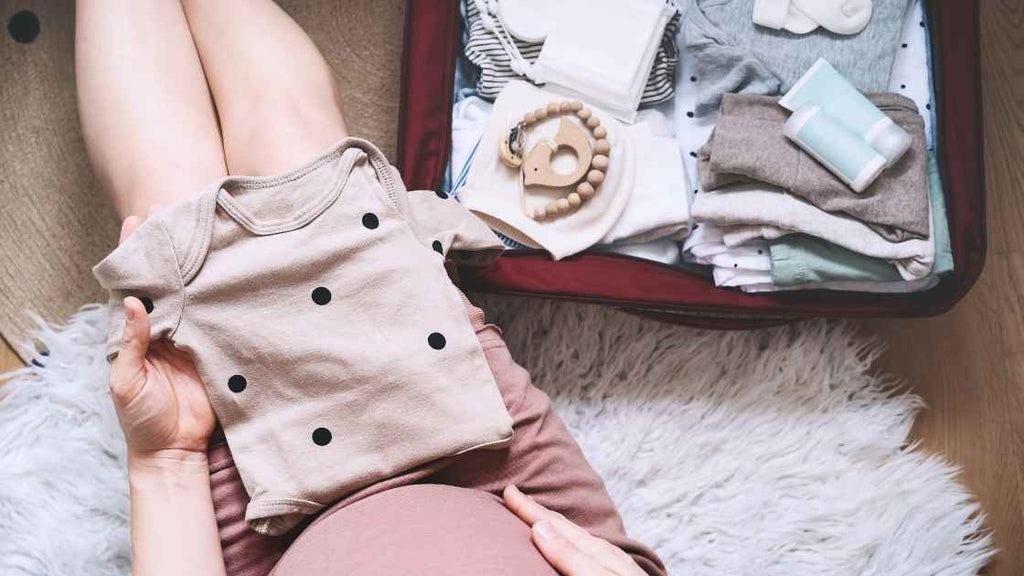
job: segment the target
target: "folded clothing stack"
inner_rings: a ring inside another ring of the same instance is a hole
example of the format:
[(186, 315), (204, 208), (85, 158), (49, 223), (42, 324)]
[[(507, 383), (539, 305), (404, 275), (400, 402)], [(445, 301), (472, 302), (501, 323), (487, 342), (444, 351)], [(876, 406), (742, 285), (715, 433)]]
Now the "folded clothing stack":
[[(526, 70), (518, 71), (517, 57), (511, 56), (505, 43), (509, 41), (518, 52), (529, 72), (538, 82), (553, 81), (571, 86), (579, 79), (586, 85), (587, 63), (592, 62), (602, 77), (620, 71), (613, 80), (621, 84), (615, 95), (605, 86), (596, 86), (585, 99), (609, 109), (616, 108), (617, 93), (628, 93), (631, 101), (620, 106), (636, 108), (671, 101), (674, 94), (674, 79), (679, 53), (675, 38), (679, 29), (680, 15), (670, 0), (645, 0), (634, 5), (610, 0), (598, 2), (563, 2), (550, 7), (553, 14), (548, 14), (550, 47), (545, 40), (529, 41), (518, 38), (507, 30), (500, 18), (495, 18), (485, 11), (490, 5), (484, 0), (466, 0), (464, 6), (466, 37), (464, 41), (465, 57), (479, 69), (475, 95), (493, 101), (511, 80), (525, 79)], [(615, 70), (605, 67), (608, 53), (621, 55)], [(628, 9), (632, 15), (638, 12), (647, 18), (617, 18), (615, 14)], [(556, 23), (564, 18), (580, 25), (559, 30)], [(599, 53), (589, 52), (586, 48), (596, 43), (603, 48)], [(606, 94), (608, 102), (600, 102), (592, 96)], [(500, 12), (501, 4), (517, 0), (500, 0), (497, 7)], [(533, 68), (538, 59), (542, 60), (535, 74)]]
[[(891, 242), (880, 236), (863, 223), (842, 214), (826, 212), (782, 190), (743, 185), (726, 191), (699, 194), (694, 204), (694, 216), (699, 222), (685, 244), (690, 260), (713, 266), (716, 285), (742, 288), (748, 292), (806, 289), (822, 289), (871, 292), (911, 292), (929, 289), (937, 283), (940, 276), (953, 270), (945, 203), (936, 158), (929, 152), (927, 166), (931, 232), (928, 238)], [(756, 224), (770, 219), (757, 207), (771, 207), (767, 210), (775, 216), (773, 224)]]
[[(692, 92), (683, 108), (677, 108), (676, 125), (685, 148), (691, 151), (689, 160), (712, 188), (694, 189), (694, 228), (683, 247), (685, 260), (713, 266), (716, 285), (741, 288), (747, 292), (813, 289), (876, 292), (914, 292), (934, 287), (940, 275), (953, 271), (942, 184), (933, 150), (931, 81), (924, 15), (920, 0), (915, 0), (903, 15), (903, 26), (887, 86), (891, 93), (871, 96), (899, 126), (915, 134), (909, 154), (882, 172), (881, 180), (858, 195), (836, 178), (825, 185), (833, 194), (823, 196), (802, 185), (808, 177), (833, 176), (808, 156), (801, 156), (795, 173), (789, 153), (798, 154), (791, 143), (773, 140), (778, 146), (758, 149), (758, 160), (739, 169), (728, 155), (722, 157), (717, 176), (710, 149), (722, 131), (728, 132), (734, 119), (718, 118), (717, 110), (704, 116), (692, 114), (700, 99)], [(761, 121), (784, 122), (788, 112), (766, 100), (728, 101), (735, 97), (725, 96), (725, 117), (737, 110), (757, 109)], [(879, 19), (888, 4), (875, 1), (876, 10), (866, 32), (877, 26), (888, 26)], [(684, 59), (683, 72), (697, 83), (697, 63)], [(855, 72), (849, 79), (863, 91), (864, 79)], [(776, 187), (750, 177), (772, 179)], [(769, 136), (747, 132), (745, 139)], [(868, 78), (871, 89), (877, 89), (877, 80)], [(844, 61), (828, 51), (828, 60)], [(790, 38), (804, 46), (806, 37)], [(788, 169), (780, 169), (779, 154)], [(889, 195), (877, 193), (889, 187)], [(700, 151), (710, 139), (711, 147)]]
[[(880, 176), (863, 194), (857, 194), (783, 135), (786, 114), (773, 97), (725, 94), (716, 126), (708, 142), (698, 152), (698, 171), (704, 193), (697, 196), (692, 209), (695, 220), (712, 226), (689, 239), (687, 245), (697, 260), (721, 268), (728, 249), (754, 243), (762, 252), (757, 263), (736, 261), (715, 275), (719, 283), (755, 291), (817, 283), (829, 279), (860, 279), (862, 273), (877, 281), (893, 280), (893, 269), (901, 280), (915, 281), (931, 276), (935, 270), (937, 226), (945, 227), (941, 188), (936, 174), (928, 175), (929, 161), (923, 122), (913, 101), (893, 93), (870, 94), (869, 99), (911, 136), (911, 145), (900, 161)], [(929, 282), (901, 286), (905, 289), (929, 288)], [(712, 251), (718, 258), (710, 262), (702, 255)], [(795, 242), (788, 239), (793, 234), (803, 235)], [(750, 255), (743, 252), (733, 254), (733, 258)], [(883, 275), (884, 263), (892, 266)], [(815, 245), (815, 238), (828, 244)], [(844, 262), (833, 269), (831, 262)], [(869, 285), (867, 290), (883, 288)], [(766, 254), (771, 266), (764, 264)]]

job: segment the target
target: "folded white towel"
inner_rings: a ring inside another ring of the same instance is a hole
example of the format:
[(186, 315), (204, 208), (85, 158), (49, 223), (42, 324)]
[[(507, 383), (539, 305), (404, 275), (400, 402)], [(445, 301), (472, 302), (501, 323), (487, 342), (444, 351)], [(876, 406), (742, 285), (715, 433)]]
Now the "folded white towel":
[(552, 6), (552, 22), (540, 54), (530, 74), (539, 81), (559, 86), (568, 93), (574, 93), (607, 110), (623, 121), (633, 122), (665, 27), (675, 10), (663, 0), (569, 0)]

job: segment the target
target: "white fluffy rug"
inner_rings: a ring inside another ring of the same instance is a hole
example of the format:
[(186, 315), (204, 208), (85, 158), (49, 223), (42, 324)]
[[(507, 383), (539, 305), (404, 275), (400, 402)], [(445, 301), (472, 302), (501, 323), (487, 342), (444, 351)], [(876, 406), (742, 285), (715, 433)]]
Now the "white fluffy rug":
[[(742, 575), (976, 575), (992, 552), (973, 498), (954, 480), (955, 468), (908, 445), (908, 434), (920, 401), (868, 372), (880, 345), (858, 338), (850, 325), (821, 322), (757, 332), (710, 332), (665, 325), (591, 306), (489, 297), (485, 301), (491, 320), (503, 326), (514, 356), (531, 371), (537, 384), (553, 395), (558, 408), (620, 506), (631, 535), (654, 546), (674, 574)], [(40, 367), (26, 368), (0, 389), (0, 575), (94, 576), (128, 573), (127, 501), (122, 441), (107, 393), (102, 345), (106, 313), (99, 307), (85, 309), (63, 329), (42, 328), (38, 339), (50, 352)]]

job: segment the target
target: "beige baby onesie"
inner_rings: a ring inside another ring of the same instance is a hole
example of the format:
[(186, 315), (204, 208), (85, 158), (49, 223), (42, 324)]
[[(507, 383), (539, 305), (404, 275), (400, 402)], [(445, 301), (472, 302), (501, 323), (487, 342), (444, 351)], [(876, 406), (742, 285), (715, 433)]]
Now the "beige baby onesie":
[(227, 177), (192, 199), (153, 214), (120, 246), (93, 269), (102, 286), (111, 290), (110, 358), (118, 352), (123, 322), (123, 297), (133, 295), (141, 298), (151, 318), (154, 338), (166, 338), (192, 355), (224, 431), (246, 488), (252, 498), (245, 518), (260, 533), (281, 534), (347, 493), (430, 461), (483, 447), (503, 447), (512, 436), (511, 422), (461, 301), (444, 268), (445, 255), (469, 264), (486, 263), (502, 251), (502, 244), (483, 223), (441, 192), (407, 191), (380, 151), (364, 140), (346, 139), (306, 166), (278, 177)]

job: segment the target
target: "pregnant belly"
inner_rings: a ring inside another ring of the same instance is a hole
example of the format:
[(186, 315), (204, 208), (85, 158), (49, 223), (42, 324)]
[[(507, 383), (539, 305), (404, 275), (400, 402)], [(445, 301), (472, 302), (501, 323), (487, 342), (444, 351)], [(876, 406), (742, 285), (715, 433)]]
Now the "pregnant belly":
[(412, 485), (385, 491), (340, 509), (330, 511), (299, 536), (287, 551), (272, 573), (276, 576), (301, 576), (335, 575), (356, 576), (411, 575), (480, 576), (557, 575), (531, 542), (529, 528), (492, 495), (478, 491), (439, 485)]

